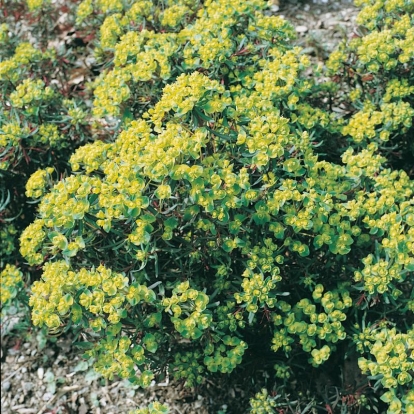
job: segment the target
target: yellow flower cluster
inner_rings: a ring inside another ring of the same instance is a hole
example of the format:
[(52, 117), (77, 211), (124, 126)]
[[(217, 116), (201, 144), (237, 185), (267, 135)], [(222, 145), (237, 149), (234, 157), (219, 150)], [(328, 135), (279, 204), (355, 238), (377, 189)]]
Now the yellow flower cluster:
[(34, 105), (38, 104), (39, 106), (41, 100), (47, 100), (51, 98), (54, 93), (52, 89), (48, 86), (45, 87), (45, 85), (43, 81), (39, 79), (35, 81), (30, 79), (25, 79), (22, 83), (18, 85), (15, 92), (10, 95), (11, 102), (16, 108), (21, 108), (35, 101)]
[(214, 372), (231, 373), (236, 366), (240, 364), (246, 349), (248, 348), (247, 343), (236, 336), (224, 335), (221, 339), (221, 343), (214, 345), (210, 342), (204, 350), (205, 356), (203, 361), (209, 371)]
[(50, 0), (26, 0), (28, 7), (30, 11), (35, 11), (41, 8), (46, 4), (50, 4)]
[(134, 382), (143, 387), (149, 387), (155, 375), (150, 371), (143, 369), (140, 373), (135, 366), (144, 364), (146, 360), (144, 353), (146, 353), (142, 345), (132, 345), (131, 341), (126, 335), (119, 338), (114, 337), (114, 333), (119, 331), (120, 326), (113, 325), (115, 328), (113, 333), (109, 334), (107, 338), (103, 339), (90, 350), (86, 351), (86, 355), (93, 358), (97, 361), (94, 365), (95, 370), (107, 378), (112, 379), (116, 374), (122, 378), (131, 378), (135, 376)]
[[(268, 296), (271, 291), (275, 289), (276, 283), (278, 280), (272, 280), (269, 276), (265, 280), (261, 274), (254, 274), (250, 277), (243, 279), (242, 285), (243, 293), (236, 293), (234, 296), (237, 303), (245, 302), (247, 304), (246, 309), (247, 312), (257, 312), (260, 304), (266, 303), (268, 307), (273, 308), (276, 300)], [(281, 279), (279, 276), (279, 281)]]
[(7, 123), (0, 127), (0, 147), (6, 148), (7, 147), (11, 147), (18, 146), (21, 140), (29, 135), (30, 131), (27, 127), (23, 127), (23, 128), (19, 125), (15, 123)]
[(387, 84), (385, 93), (383, 97), (383, 101), (387, 103), (393, 100), (399, 100), (403, 98), (409, 97), (414, 95), (414, 85), (410, 85), (407, 79), (391, 79)]
[(256, 393), (254, 397), (250, 399), (250, 407), (251, 405), (250, 413), (253, 414), (275, 413), (275, 407), (277, 406), (277, 402), (269, 395), (267, 390), (264, 387), (260, 392)]
[(306, 92), (310, 86), (310, 82), (304, 81), (299, 87), (298, 82), (298, 73), (310, 65), (308, 57), (304, 55), (300, 56), (300, 48), (295, 48), (285, 52), (279, 48), (273, 48), (268, 52), (272, 59), (267, 59), (259, 62), (263, 70), (253, 75), (254, 89), (259, 93), (262, 99), (269, 100), (285, 96), (288, 97), (294, 90), (299, 93)]
[(176, 4), (169, 7), (160, 15), (160, 22), (162, 26), (166, 26), (174, 28), (178, 26), (182, 22), (184, 18), (191, 10), (185, 5), (180, 4)]
[[(235, 1), (216, 0), (205, 3), (203, 8), (198, 11), (196, 19), (177, 33), (163, 33), (144, 28), (138, 32), (130, 31), (121, 36), (132, 20), (149, 19), (153, 14), (155, 26), (159, 16), (160, 25), (170, 25), (175, 27), (184, 15), (196, 8), (196, 3), (184, 4), (180, 2), (172, 4), (159, 14), (158, 8), (150, 7), (144, 2), (137, 2), (123, 16), (119, 13), (109, 16), (101, 27), (101, 47), (115, 49), (114, 68), (100, 76), (94, 84), (95, 106), (94, 112), (96, 116), (120, 115), (120, 104), (129, 99), (131, 89), (135, 94), (135, 82), (146, 82), (151, 79), (168, 80), (174, 75), (173, 64), (180, 64), (183, 69), (194, 69), (201, 66), (206, 69), (213, 67), (219, 62), (235, 62), (239, 59), (244, 59), (246, 54), (256, 53), (254, 43), (247, 40), (242, 32), (236, 35), (234, 31), (240, 31), (238, 22), (243, 21), (243, 16), (250, 13), (255, 15), (251, 20), (251, 38), (268, 38), (272, 43), (283, 42), (295, 36), (294, 28), (280, 17), (264, 15), (256, 10), (263, 9), (265, 4), (260, 0), (239, 3)], [(302, 55), (301, 64), (307, 65), (307, 58)], [(237, 50), (237, 43), (243, 44), (242, 52)], [(296, 73), (292, 72), (289, 80), (294, 80)], [(287, 56), (284, 59), (285, 66), (291, 57)], [(275, 62), (282, 56), (274, 56)], [(148, 97), (142, 96), (143, 104)], [(156, 89), (153, 84), (151, 94)], [(292, 69), (286, 68), (285, 74)], [(277, 54), (276, 47), (273, 53)], [(138, 88), (136, 93), (141, 94)], [(284, 90), (289, 90), (289, 85)]]
[(120, 0), (97, 0), (96, 3), (97, 3), (97, 7), (104, 13), (108, 13), (114, 11), (122, 11), (124, 7), (122, 1)]
[(291, 118), (291, 122), (297, 122), (302, 125), (308, 130), (310, 130), (316, 126), (319, 125), (329, 130), (329, 128), (333, 122), (332, 121), (332, 117), (326, 112), (318, 108), (313, 107), (308, 104), (300, 104), (292, 108), (297, 110), (297, 115), (293, 114)]
[(94, 9), (93, 4), (93, 0), (83, 0), (78, 6), (77, 10), (76, 21), (79, 24), (83, 22), (86, 18), (92, 14)]
[(267, 117), (259, 116), (252, 119), (248, 127), (251, 133), (247, 135), (245, 130), (241, 128), (237, 141), (237, 145), (245, 145), (250, 153), (255, 154), (252, 159), (252, 163), (259, 167), (266, 165), (270, 159), (278, 158), (283, 155), (285, 146), (291, 141), (292, 137), (288, 125), (289, 120), (281, 117), (276, 114), (270, 114)]
[(391, 133), (396, 130), (406, 132), (411, 127), (414, 114), (414, 110), (409, 103), (399, 101), (396, 103), (385, 103), (380, 106), (379, 110), (375, 110), (375, 108), (370, 102), (366, 102), (362, 110), (353, 115), (348, 124), (342, 128), (342, 132), (345, 136), (349, 134), (356, 143), (360, 143), (367, 139), (371, 140), (377, 137), (382, 141), (388, 141)]
[(79, 125), (85, 123), (87, 115), (87, 114), (83, 109), (76, 107), (72, 107), (68, 109), (68, 116), (70, 117), (70, 121), (71, 125)]
[(364, 289), (370, 294), (386, 292), (389, 288), (390, 283), (395, 279), (398, 281), (402, 281), (402, 277), (399, 273), (400, 267), (396, 264), (391, 265), (388, 261), (382, 260), (376, 263), (373, 263), (374, 259), (374, 255), (368, 255), (363, 261), (365, 266), (362, 272), (357, 271), (354, 277), (355, 281), (359, 281), (363, 280), (364, 284)]
[[(414, 10), (414, 7), (411, 1), (403, 0), (355, 0), (355, 4), (359, 7), (363, 7), (357, 17), (357, 23), (366, 26), (368, 29), (373, 30), (378, 26), (390, 26), (401, 20), (403, 20), (411, 15)], [(381, 12), (383, 11), (387, 12), (387, 18), (385, 19), (381, 17)]]
[[(360, 62), (365, 65), (370, 72), (377, 72), (382, 64), (387, 70), (393, 69), (397, 65), (398, 61), (394, 57), (399, 49), (398, 43), (394, 41), (393, 32), (390, 30), (386, 30), (379, 32), (375, 31), (365, 36), (356, 49), (358, 56)], [(354, 42), (356, 46), (358, 42)]]
[[(83, 22), (86, 18), (90, 16), (93, 12), (95, 10), (99, 11), (105, 14), (108, 14), (112, 12), (120, 12), (124, 10), (124, 6), (121, 0), (110, 1), (108, 0), (83, 0), (78, 6), (76, 16), (76, 22), (79, 24)], [(145, 3), (143, 2), (136, 2), (139, 3)]]
[(21, 271), (14, 265), (6, 264), (5, 268), (1, 271), (0, 276), (1, 283), (0, 296), (0, 300), (2, 308), (3, 308), (16, 296), (18, 292), (23, 286), (23, 275)]
[(343, 63), (347, 61), (348, 57), (346, 51), (344, 50), (345, 48), (345, 44), (341, 43), (336, 50), (335, 50), (330, 54), (328, 59), (326, 63), (326, 67), (328, 68), (329, 72), (333, 74), (336, 73), (343, 68)]
[(43, 230), (44, 224), (45, 224), (43, 220), (36, 220), (26, 228), (22, 234), (20, 238), (20, 252), (27, 260), (31, 264), (39, 264), (43, 262), (44, 258), (43, 254), (39, 253), (38, 251), (41, 247), (46, 237), (46, 234)]
[[(34, 283), (32, 287), (32, 295), (29, 302), (32, 307), (33, 324), (41, 326), (45, 324), (51, 329), (58, 328), (61, 324), (61, 317), (70, 313), (72, 321), (76, 323), (80, 321), (83, 312), (89, 312), (95, 316), (89, 320), (90, 327), (97, 331), (106, 326), (106, 321), (111, 324), (117, 324), (124, 313), (124, 305), (127, 300), (128, 284), (128, 278), (119, 273), (114, 273), (103, 266), (89, 270), (83, 268), (77, 272), (71, 271), (67, 263), (60, 261), (52, 263), (46, 263), (43, 269), (42, 280)], [(76, 296), (78, 303), (74, 306)], [(83, 292), (78, 296), (79, 291)]]
[(50, 167), (43, 170), (39, 170), (32, 174), (26, 184), (26, 196), (33, 198), (38, 198), (42, 197), (45, 193), (47, 188), (46, 187), (51, 178), (51, 174), (54, 172), (54, 168)]
[(55, 148), (57, 147), (60, 148), (64, 147), (67, 144), (63, 136), (59, 134), (58, 128), (56, 124), (48, 124), (46, 123), (39, 126), (38, 132), (36, 136), (34, 137), (35, 141), (39, 142), (44, 145), (48, 145), (48, 147)]
[[(105, 334), (101, 338), (88, 353), (92, 357), (96, 358), (95, 369), (103, 375), (112, 378), (115, 374), (127, 379), (136, 374), (135, 365), (141, 365), (146, 361), (145, 352), (154, 352), (157, 348), (157, 338), (148, 332), (142, 339), (142, 345), (131, 346), (131, 340), (126, 336), (116, 337), (121, 329), (120, 319), (127, 317), (127, 309), (133, 306), (136, 310), (144, 303), (144, 311), (140, 317), (148, 329), (161, 321), (160, 313), (144, 314), (155, 300), (156, 296), (153, 290), (144, 285), (137, 283), (130, 284), (129, 279), (122, 273), (117, 273), (102, 265), (92, 269), (81, 268), (74, 272), (66, 261), (47, 262), (43, 268), (41, 280), (36, 282), (32, 285), (32, 293), (29, 304), (32, 308), (32, 319), (34, 324), (40, 326), (46, 325), (50, 330), (59, 331), (69, 318), (75, 325), (84, 324), (97, 333), (104, 330)], [(149, 370), (139, 376), (140, 385), (148, 386), (154, 376)], [(51, 233), (52, 242), (62, 248), (68, 241), (61, 235)]]
[(271, 16), (264, 15), (260, 12), (256, 12), (254, 22), (251, 26), (248, 27), (248, 31), (255, 32), (258, 38), (265, 40), (274, 42), (277, 38), (279, 40), (293, 39), (296, 37), (296, 33), (291, 25), (287, 23), (285, 19), (280, 16), (273, 15)]
[[(341, 289), (324, 292), (324, 285), (318, 284), (313, 289), (313, 302), (309, 299), (303, 299), (296, 303), (293, 308), (285, 302), (281, 301), (277, 304), (277, 308), (287, 315), (284, 317), (278, 313), (272, 315), (275, 326), (283, 325), (283, 327), (275, 329), (274, 336), (272, 342), (272, 350), (276, 351), (281, 348), (287, 353), (292, 349), (290, 344), (294, 342), (293, 335), (297, 335), (304, 351), (311, 354), (309, 361), (312, 365), (317, 366), (326, 361), (329, 357), (331, 348), (325, 344), (320, 350), (317, 347), (321, 340), (326, 342), (332, 344), (345, 339), (346, 335), (342, 322), (346, 320), (346, 316), (345, 311), (352, 306), (352, 300), (347, 290)], [(320, 304), (323, 309), (318, 313), (316, 304)]]
[[(396, 328), (371, 328), (367, 334), (365, 342), (373, 359), (369, 359), (362, 357), (358, 359), (358, 365), (363, 373), (368, 373), (373, 376), (380, 376), (382, 385), (390, 390), (383, 395), (382, 400), (390, 404), (387, 413), (404, 412), (409, 414), (414, 407), (414, 393), (412, 387), (412, 375), (414, 368), (414, 330), (410, 329), (405, 333), (397, 332)], [(397, 397), (395, 391), (398, 386), (404, 386), (405, 392)], [(360, 338), (354, 338), (358, 342)]]
[(149, 404), (147, 408), (141, 408), (130, 412), (129, 414), (168, 414), (169, 412), (168, 406), (162, 404), (157, 401), (153, 401), (155, 402)]
[(1, 24), (0, 25), (0, 44), (4, 44), (8, 41), (9, 37), (8, 32), (9, 34), (9, 28), (8, 24), (4, 23), (3, 23)]
[[(163, 96), (153, 109), (148, 110), (149, 116), (155, 127), (154, 130), (161, 133), (161, 127), (162, 121), (166, 114), (172, 110), (176, 113), (176, 116), (183, 116), (192, 110), (196, 104), (203, 108), (203, 98), (208, 102), (209, 106), (205, 108), (207, 113), (222, 112), (227, 105), (231, 102), (231, 98), (224, 93), (224, 88), (220, 85), (218, 81), (209, 79), (198, 72), (195, 72), (189, 76), (184, 74), (177, 78), (176, 82), (165, 87), (163, 91)], [(218, 97), (219, 94), (225, 96)]]
[[(48, 57), (52, 53), (48, 51), (43, 53), (39, 50), (35, 48), (29, 43), (20, 43), (16, 48), (13, 57), (0, 62), (0, 80), (5, 81), (9, 80), (14, 83), (19, 80), (19, 68), (23, 65), (27, 65)], [(26, 82), (30, 82), (27, 79)]]
[[(164, 298), (162, 301), (162, 306), (165, 307), (165, 312), (173, 313), (171, 320), (173, 323), (176, 330), (185, 338), (192, 339), (196, 339), (200, 337), (203, 331), (209, 327), (211, 322), (211, 314), (205, 312), (209, 299), (207, 295), (194, 289), (190, 288), (189, 282), (187, 281), (179, 284), (172, 291), (173, 295), (169, 298)], [(186, 315), (184, 319), (179, 316)]]

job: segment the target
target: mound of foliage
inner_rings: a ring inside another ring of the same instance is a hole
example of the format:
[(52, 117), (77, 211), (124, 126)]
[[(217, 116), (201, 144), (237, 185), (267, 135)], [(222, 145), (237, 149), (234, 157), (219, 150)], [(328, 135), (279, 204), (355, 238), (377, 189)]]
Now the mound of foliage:
[[(358, 34), (340, 45), (323, 68), (314, 66), (302, 49), (293, 46), (295, 30), (286, 20), (269, 13), (263, 0), (150, 1), (114, 2), (84, 0), (78, 6), (65, 6), (83, 47), (48, 47), (40, 30), (37, 46), (14, 38), (6, 25), (1, 25), (2, 57), (0, 78), (6, 99), (1, 114), (1, 167), (5, 178), (2, 239), (2, 307), (6, 307), (19, 292), (28, 288), (33, 325), (46, 327), (53, 335), (72, 331), (99, 373), (109, 378), (121, 377), (145, 387), (168, 374), (192, 387), (243, 368), (248, 361), (258, 361), (272, 379), (251, 401), (251, 413), (275, 413), (284, 410), (378, 411), (384, 401), (387, 413), (414, 412), (414, 292), (414, 184), (412, 176), (414, 97), (414, 3), (410, 0), (359, 0)], [(71, 71), (81, 59), (91, 61), (90, 82), (79, 89), (66, 87)], [(27, 7), (38, 28), (59, 10), (50, 3), (29, 1)], [(348, 385), (339, 376), (347, 358), (358, 359), (359, 372)], [(329, 375), (335, 386), (322, 393), (313, 379), (326, 371), (326, 365), (336, 365)], [(30, 216), (26, 197), (37, 199), (36, 218)], [(147, 412), (162, 412), (166, 408), (156, 403)], [(26, 6), (10, 3), (10, 7), (27, 14)], [(20, 237), (20, 256), (15, 247), (15, 238)], [(27, 216), (15, 218), (23, 207)]]

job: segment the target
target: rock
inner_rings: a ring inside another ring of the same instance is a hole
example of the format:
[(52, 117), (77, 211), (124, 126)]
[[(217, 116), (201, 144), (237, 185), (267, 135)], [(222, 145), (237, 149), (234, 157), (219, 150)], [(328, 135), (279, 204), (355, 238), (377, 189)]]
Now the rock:
[(86, 414), (88, 412), (88, 408), (86, 404), (81, 404), (78, 410), (78, 413), (81, 414)]
[(37, 375), (40, 380), (42, 380), (44, 376), (44, 369), (43, 367), (39, 367), (37, 371)]
[(34, 387), (34, 383), (30, 382), (24, 382), (22, 383), (24, 392), (28, 392), (32, 390)]
[(11, 384), (10, 381), (4, 381), (1, 386), (1, 389), (6, 392), (11, 388)]
[(308, 31), (308, 27), (303, 25), (298, 25), (300, 26), (296, 26), (295, 30), (297, 30), (295, 31), (301, 34), (306, 33)]
[[(8, 364), (10, 364), (14, 362), (15, 360), (14, 356), (10, 355), (6, 356), (6, 361), (4, 361)], [(9, 350), (9, 353), (11, 353), (10, 351), (12, 350)]]
[(49, 392), (47, 392), (43, 395), (42, 400), (45, 401), (49, 401), (53, 396), (53, 394)]
[(48, 348), (44, 350), (44, 354), (48, 356), (49, 357), (53, 357), (55, 355), (55, 351), (53, 350), (54, 349)]

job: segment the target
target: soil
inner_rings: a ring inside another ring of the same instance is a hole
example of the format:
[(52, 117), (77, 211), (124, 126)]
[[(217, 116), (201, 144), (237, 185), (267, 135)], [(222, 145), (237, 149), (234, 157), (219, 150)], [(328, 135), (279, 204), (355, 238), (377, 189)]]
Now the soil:
[[(211, 413), (242, 413), (247, 411), (247, 400), (254, 395), (252, 381), (247, 378), (236, 379), (231, 387), (226, 384), (226, 378), (218, 379), (216, 383), (206, 383), (201, 389), (185, 388), (183, 384), (167, 378), (164, 383), (154, 384), (145, 391), (133, 386), (127, 381), (114, 380), (109, 382), (98, 375), (93, 370), (72, 346), (71, 338), (58, 338), (54, 343), (46, 340), (41, 333), (26, 334), (25, 339), (21, 339), (8, 329), (4, 330), (3, 320), (1, 350), (1, 414), (8, 414), (126, 414), (134, 409), (147, 406), (151, 402), (157, 400), (168, 405), (171, 413), (185, 414), (196, 413), (200, 414)], [(322, 0), (294, 1), (281, 0), (280, 4), (274, 0), (273, 11), (285, 17), (295, 25), (298, 35), (297, 44), (305, 49), (316, 60), (324, 60), (344, 36), (351, 34), (355, 26), (356, 9), (349, 0), (335, 1)]]

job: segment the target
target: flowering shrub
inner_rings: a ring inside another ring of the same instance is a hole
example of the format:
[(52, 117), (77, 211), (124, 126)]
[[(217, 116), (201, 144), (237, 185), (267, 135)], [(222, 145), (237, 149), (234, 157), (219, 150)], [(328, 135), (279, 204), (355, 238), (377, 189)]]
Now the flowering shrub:
[[(0, 93), (3, 98), (0, 114), (0, 171), (1, 181), (0, 190), (3, 198), (8, 201), (0, 205), (0, 220), (5, 226), (2, 230), (1, 248), (6, 250), (0, 260), (1, 264), (23, 262), (17, 253), (16, 244), (18, 234), (33, 218), (33, 206), (26, 204), (25, 185), (30, 175), (37, 170), (52, 165), (48, 171), (54, 170), (59, 174), (64, 174), (67, 167), (67, 160), (73, 149), (89, 139), (91, 133), (84, 100), (86, 95), (73, 90), (69, 84), (70, 71), (78, 53), (68, 53), (69, 48), (64, 45), (57, 50), (53, 47), (46, 47), (49, 33), (45, 26), (50, 25), (41, 14), (33, 15), (28, 13), (43, 7), (47, 8), (49, 19), (58, 18), (60, 10), (52, 9), (48, 2), (28, 2), (28, 7), (17, 2), (8, 1), (2, 4), (0, 14), (3, 22), (0, 27)], [(26, 27), (20, 23), (21, 19), (32, 23), (30, 37)], [(29, 197), (40, 197), (40, 193), (36, 194), (28, 190)]]
[(0, 131), (0, 146), (1, 152), (0, 169), (19, 173), (22, 163), (39, 162), (45, 163), (58, 162), (56, 149), (61, 157), (66, 153), (62, 150), (71, 146), (75, 146), (86, 139), (84, 126), (86, 114), (82, 112), (82, 102), (71, 99), (67, 99), (52, 86), (48, 86), (54, 78), (48, 79), (46, 84), (44, 74), (51, 73), (56, 62), (57, 57), (53, 49), (43, 52), (28, 43), (19, 43), (12, 56), (0, 63), (0, 79), (2, 83), (2, 93), (9, 98), (1, 115), (2, 123)]
[[(31, 285), (32, 324), (46, 327), (55, 334), (71, 329), (82, 335), (86, 358), (95, 360), (95, 369), (108, 378), (121, 377), (145, 387), (167, 373), (193, 387), (218, 374), (231, 374), (255, 355), (255, 341), (261, 340), (260, 352), (270, 356), (262, 368), (274, 373), (277, 392), (261, 391), (251, 402), (252, 412), (274, 412), (290, 406), (316, 407), (322, 396), (300, 395), (294, 384), (323, 370), (325, 361), (340, 361), (346, 347), (361, 355), (360, 370), (378, 382), (365, 393), (380, 391), (391, 412), (412, 410), (412, 347), (414, 247), (414, 184), (408, 168), (398, 169), (387, 141), (402, 151), (408, 148), (413, 114), (411, 60), (412, 2), (368, 0), (358, 19), (366, 34), (341, 45), (326, 64), (333, 81), (312, 80), (304, 74), (312, 65), (302, 49), (292, 46), (294, 28), (281, 17), (269, 15), (263, 0), (233, 1), (225, 0), (152, 2), (144, 0), (129, 3), (84, 0), (77, 6), (77, 27), (97, 37), (94, 58), (103, 68), (87, 87), (94, 97), (88, 109), (86, 97), (62, 93), (42, 71), (49, 73), (60, 61), (56, 52), (26, 44), (5, 48), (9, 56), (0, 65), (0, 72), (8, 98), (2, 129), (3, 169), (14, 174), (33, 146), (47, 153), (24, 179), (25, 195), (39, 201), (36, 218), (20, 235), (20, 252), (29, 266), (42, 268), (42, 277)], [(349, 114), (341, 119), (324, 105), (326, 94), (349, 107)], [(32, 1), (28, 6), (34, 13), (53, 4)], [(7, 238), (17, 232), (10, 225), (2, 250), (11, 251)], [(155, 403), (144, 412), (165, 412), (166, 408)], [(350, 396), (343, 391), (343, 409), (351, 408)], [(0, 39), (9, 44), (8, 30), (1, 26)], [(70, 168), (61, 176), (59, 165), (68, 159)], [(358, 407), (368, 398), (360, 392)], [(298, 396), (289, 401), (289, 392)], [(326, 153), (336, 143), (335, 152)]]
[(335, 80), (349, 84), (343, 90), (349, 89), (349, 96), (353, 107), (357, 109), (343, 128), (342, 133), (353, 142), (362, 145), (372, 141), (377, 142), (390, 158), (408, 159), (414, 155), (413, 137), (414, 99), (414, 77), (411, 69), (414, 63), (414, 6), (412, 1), (357, 0), (356, 4), (363, 7), (357, 19), (361, 29), (351, 40), (343, 42), (339, 49), (331, 55), (327, 65), (331, 73), (337, 75)]

